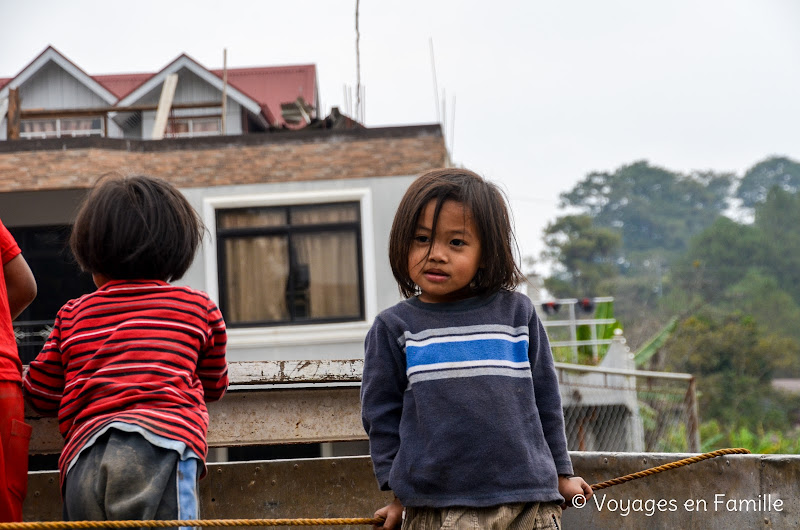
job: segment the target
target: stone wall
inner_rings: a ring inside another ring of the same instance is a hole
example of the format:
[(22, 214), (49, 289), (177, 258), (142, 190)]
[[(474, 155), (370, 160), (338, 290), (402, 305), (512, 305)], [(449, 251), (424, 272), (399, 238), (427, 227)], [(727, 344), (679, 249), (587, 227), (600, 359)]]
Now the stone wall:
[(0, 192), (88, 188), (102, 175), (109, 172), (142, 173), (163, 178), (181, 188), (296, 181), (361, 178), (383, 176), (416, 175), (431, 168), (445, 166), (446, 152), (440, 127), (428, 125), (356, 130), (317, 130), (236, 136), (147, 141), (94, 138), (71, 138), (39, 140), (0, 141)]

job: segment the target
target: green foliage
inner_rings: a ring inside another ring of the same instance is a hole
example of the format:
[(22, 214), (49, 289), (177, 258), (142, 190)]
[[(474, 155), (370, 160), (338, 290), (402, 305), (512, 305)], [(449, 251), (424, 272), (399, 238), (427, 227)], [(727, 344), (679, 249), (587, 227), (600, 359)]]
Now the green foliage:
[(662, 328), (643, 346), (634, 354), (634, 361), (638, 367), (648, 362), (655, 354), (667, 341), (677, 326), (678, 322), (677, 317), (674, 317)]
[[(697, 377), (698, 401), (703, 424), (701, 431), (703, 444), (724, 446), (743, 445), (760, 452), (797, 452), (800, 400), (772, 390), (773, 377), (800, 377), (800, 163), (783, 157), (771, 157), (756, 164), (739, 180), (732, 174), (711, 172), (683, 174), (638, 161), (611, 172), (593, 172), (562, 196), (562, 207), (581, 213), (558, 218), (544, 234), (548, 249), (542, 256), (555, 265), (544, 286), (556, 296), (614, 295), (616, 316), (624, 323), (629, 347), (640, 352), (636, 360), (650, 369), (689, 372)], [(724, 216), (729, 204), (737, 199), (743, 207), (737, 213), (752, 214), (749, 221), (738, 222)], [(657, 442), (665, 448), (680, 446), (681, 430), (676, 428)], [(571, 360), (571, 349), (566, 349), (563, 360)], [(642, 419), (649, 422), (645, 405)], [(615, 245), (608, 233), (618, 235)]]
[[(595, 338), (599, 340), (613, 339), (615, 330), (621, 328), (620, 322), (616, 321), (614, 323), (608, 324), (596, 324)], [(610, 301), (608, 302), (601, 302), (596, 305), (593, 318), (598, 320), (601, 319), (610, 319), (614, 318), (614, 303)], [(576, 338), (580, 341), (588, 341), (592, 339), (592, 334), (591, 325), (587, 324), (583, 324), (576, 327)], [(590, 359), (594, 362), (594, 351), (591, 345), (578, 346), (579, 355), (579, 359)], [(598, 361), (603, 358), (608, 349), (608, 345), (598, 345)]]
[(731, 429), (723, 428), (717, 421), (710, 421), (701, 425), (701, 452), (709, 452), (723, 448), (738, 447), (745, 448), (755, 454), (800, 454), (800, 430), (794, 429), (785, 432), (778, 430), (766, 430), (760, 425), (752, 429), (743, 426)]
[(742, 279), (750, 268), (759, 266), (766, 261), (763, 238), (755, 227), (739, 224), (725, 217), (720, 217), (705, 231), (693, 239), (685, 256), (675, 266), (673, 276), (678, 286), (686, 290), (699, 292), (706, 301), (717, 301), (726, 289)]
[(764, 266), (768, 268), (781, 287), (791, 294), (796, 301), (800, 301), (800, 195), (793, 195), (774, 187), (769, 191), (765, 202), (757, 207), (755, 213), (755, 227), (759, 230), (766, 255)]
[(784, 157), (772, 157), (756, 164), (745, 173), (736, 191), (736, 197), (742, 200), (743, 206), (751, 208), (765, 201), (768, 193), (774, 187), (790, 193), (796, 193), (800, 187), (800, 164)]
[(577, 208), (583, 213), (592, 217), (596, 225), (621, 230), (624, 252), (657, 249), (672, 251), (682, 251), (686, 247), (690, 238), (711, 224), (727, 207), (728, 194), (733, 178), (731, 174), (698, 173), (687, 176), (650, 165), (643, 160), (620, 168), (612, 173), (591, 173), (570, 191), (561, 195), (562, 206)]
[(753, 429), (760, 425), (768, 429), (787, 429), (790, 425), (786, 407), (788, 403), (785, 397), (770, 386), (774, 374), (797, 369), (798, 351), (796, 343), (781, 337), (763, 333), (753, 318), (739, 314), (718, 314), (703, 312), (689, 317), (681, 322), (665, 346), (666, 370), (692, 373), (697, 379), (699, 409), (704, 420), (715, 420), (732, 428), (745, 427)]
[(612, 230), (594, 226), (591, 218), (587, 216), (567, 216), (559, 218), (545, 229), (545, 241), (548, 247), (545, 256), (557, 265), (557, 272), (550, 278), (546, 278), (544, 283), (549, 292), (558, 298), (592, 296), (597, 295), (597, 287), (603, 281), (615, 275), (617, 270), (616, 263), (617, 252), (620, 242), (620, 236)]
[[(769, 329), (772, 334), (792, 341), (783, 347), (796, 351), (800, 351), (796, 343), (800, 341), (800, 308), (791, 295), (779, 286), (778, 282), (774, 276), (769, 275), (769, 271), (752, 268), (747, 273), (740, 281), (728, 289), (719, 305), (730, 311), (738, 311), (752, 316), (762, 329)], [(793, 372), (785, 376), (799, 376), (800, 373)]]

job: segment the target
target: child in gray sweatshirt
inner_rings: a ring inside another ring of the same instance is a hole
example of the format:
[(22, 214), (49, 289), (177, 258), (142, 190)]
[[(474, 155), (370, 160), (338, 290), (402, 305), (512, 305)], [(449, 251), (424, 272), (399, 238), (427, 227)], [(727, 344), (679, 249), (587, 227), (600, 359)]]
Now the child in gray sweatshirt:
[(393, 272), (405, 300), (379, 314), (366, 338), (362, 391), (362, 419), (370, 441), (370, 450), (380, 489), (394, 491), (395, 501), (375, 513), (385, 519), (384, 528), (396, 528), (404, 513), (403, 528), (438, 528), (444, 524), (454, 527), (545, 528), (560, 527), (561, 506), (577, 495), (591, 496), (591, 487), (573, 472), (567, 448), (559, 390), (548, 338), (529, 298), (512, 290), (523, 280), (513, 256), (514, 238), (505, 200), (498, 188), (471, 171), (451, 168), (430, 171), (416, 180), (403, 197), (391, 229), (389, 254)]

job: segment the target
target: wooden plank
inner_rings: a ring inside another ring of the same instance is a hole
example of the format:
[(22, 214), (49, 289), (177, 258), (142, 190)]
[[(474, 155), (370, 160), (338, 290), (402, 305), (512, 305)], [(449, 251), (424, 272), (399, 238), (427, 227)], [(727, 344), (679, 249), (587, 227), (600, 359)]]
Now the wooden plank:
[(8, 110), (8, 105), (9, 101), (8, 98), (6, 98), (0, 101), (0, 123), (6, 116), (6, 114)]
[(18, 91), (16, 88), (10, 88), (8, 94), (7, 138), (9, 140), (15, 140), (20, 138), (20, 101)]
[[(133, 112), (157, 110), (158, 105), (148, 104), (143, 104), (124, 107), (93, 107), (69, 109), (29, 109), (20, 111), (20, 115), (22, 119), (46, 118), (52, 118), (72, 116), (95, 116), (104, 115), (113, 112)], [(181, 109), (212, 108), (220, 108), (220, 102), (199, 102), (197, 103), (188, 103), (174, 104), (170, 107), (174, 110)], [(208, 114), (216, 116), (218, 114)]]
[(163, 139), (167, 122), (174, 97), (178, 79), (178, 74), (174, 73), (167, 76), (162, 86), (162, 90), (151, 135), (151, 140), (158, 140)]

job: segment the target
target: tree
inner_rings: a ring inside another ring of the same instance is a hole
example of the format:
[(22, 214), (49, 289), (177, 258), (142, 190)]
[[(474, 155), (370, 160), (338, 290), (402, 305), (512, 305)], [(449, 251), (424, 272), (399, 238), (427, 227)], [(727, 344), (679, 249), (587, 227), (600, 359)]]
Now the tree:
[(776, 187), (788, 193), (796, 193), (800, 188), (800, 164), (788, 158), (775, 156), (758, 163), (748, 170), (741, 180), (736, 191), (736, 197), (742, 200), (742, 206), (752, 208), (761, 203), (765, 202), (768, 193), (771, 189)]
[(697, 377), (697, 386), (700, 393), (699, 404), (703, 421), (716, 420), (729, 428), (788, 428), (788, 419), (781, 396), (770, 386), (774, 374), (796, 370), (799, 345), (791, 339), (763, 333), (754, 319), (737, 313), (721, 314), (709, 311), (689, 317), (682, 321), (665, 346), (666, 369), (691, 373)]
[(692, 239), (687, 253), (673, 266), (673, 278), (678, 285), (690, 292), (698, 292), (707, 301), (719, 300), (727, 288), (740, 281), (747, 273), (750, 268), (757, 267), (766, 262), (765, 255), (768, 251), (765, 247), (762, 236), (755, 227), (737, 223), (725, 217), (719, 217), (716, 222), (699, 235)]
[(705, 172), (683, 175), (650, 165), (644, 160), (622, 167), (611, 173), (596, 172), (590, 174), (570, 191), (561, 195), (561, 207), (576, 207), (584, 214), (592, 217), (596, 226), (619, 230), (622, 235), (622, 251), (626, 256), (632, 252), (662, 249), (670, 252), (683, 251), (687, 246), (690, 238), (709, 226), (727, 207), (733, 175)]
[(594, 296), (600, 294), (598, 288), (599, 284), (614, 277), (617, 273), (616, 262), (621, 239), (619, 234), (607, 228), (596, 227), (589, 216), (562, 216), (546, 227), (544, 239), (547, 249), (542, 256), (555, 264), (555, 273), (544, 281), (545, 287), (554, 295), (560, 297)]
[[(800, 320), (800, 307), (790, 295), (778, 285), (778, 281), (765, 270), (752, 268), (748, 272), (744, 278), (727, 290), (723, 302), (726, 308), (731, 311), (738, 311), (752, 316), (762, 329), (768, 330), (774, 334), (790, 337), (800, 342), (800, 328), (798, 324)], [(784, 377), (798, 377), (799, 373), (785, 373)]]

